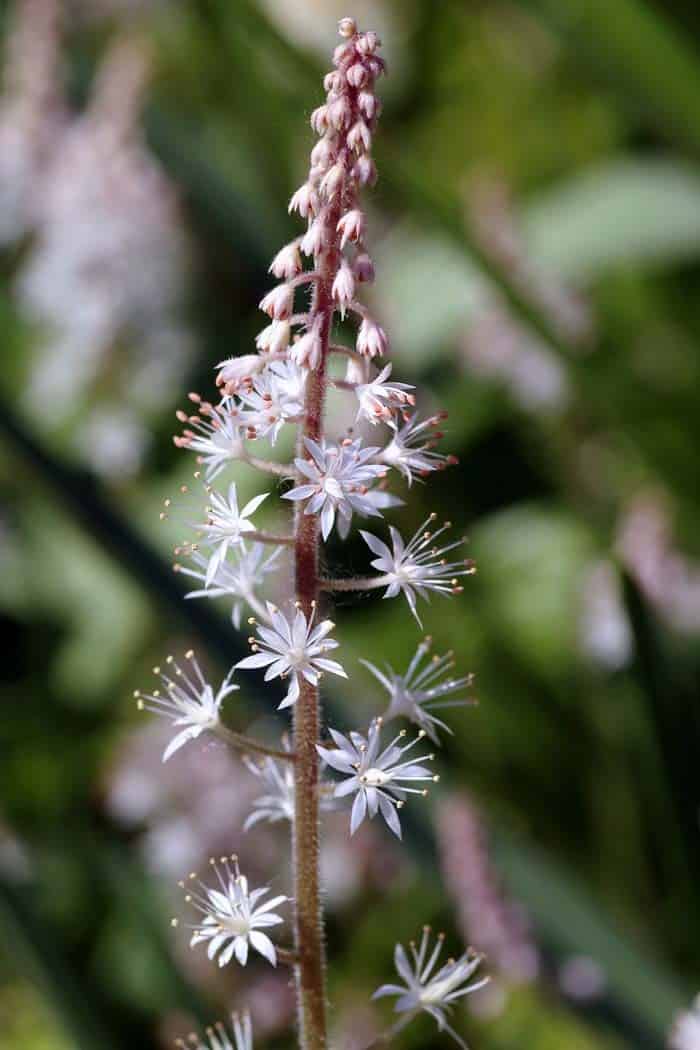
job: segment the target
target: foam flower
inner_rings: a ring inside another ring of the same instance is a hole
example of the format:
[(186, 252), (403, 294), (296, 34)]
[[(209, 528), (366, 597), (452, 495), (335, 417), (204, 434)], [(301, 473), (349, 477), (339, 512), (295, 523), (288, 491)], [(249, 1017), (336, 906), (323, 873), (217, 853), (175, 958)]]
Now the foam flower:
[(338, 647), (338, 642), (328, 636), (336, 625), (328, 618), (314, 625), (315, 611), (308, 620), (299, 605), (290, 619), (271, 603), (267, 602), (269, 625), (257, 624), (257, 637), (251, 641), (252, 654), (235, 665), (237, 669), (253, 669), (266, 667), (265, 680), (269, 681), (277, 677), (290, 679), (287, 694), (279, 707), (284, 708), (295, 703), (300, 694), (299, 675), (313, 685), (317, 685), (321, 673), (329, 672), (342, 677), (348, 677), (341, 665), (335, 661), (327, 658), (324, 654)]

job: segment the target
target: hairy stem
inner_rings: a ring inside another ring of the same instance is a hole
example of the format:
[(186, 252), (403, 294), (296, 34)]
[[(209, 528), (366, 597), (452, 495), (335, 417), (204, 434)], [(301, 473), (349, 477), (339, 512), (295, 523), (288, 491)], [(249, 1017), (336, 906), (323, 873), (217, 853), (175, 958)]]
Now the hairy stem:
[[(323, 1050), (327, 1045), (326, 1022), (325, 951), (319, 879), (319, 759), (316, 749), (320, 736), (319, 689), (302, 678), (294, 715), (295, 782), (295, 812), (293, 850), (296, 910), (295, 944), (299, 957), (297, 972), (297, 992), (301, 1050)], [(323, 411), (327, 380), (327, 365), (333, 314), (332, 286), (339, 260), (337, 226), (341, 205), (339, 198), (327, 208), (324, 223), (326, 229), (325, 248), (318, 261), (319, 278), (315, 283), (310, 323), (317, 321), (322, 347), (321, 359), (317, 369), (309, 373), (305, 397), (304, 424), (299, 435), (319, 442), (323, 435)], [(295, 535), (295, 595), (308, 619), (314, 614), (319, 591), (319, 515), (306, 515), (297, 507)], [(303, 441), (298, 454), (304, 455)]]
[(252, 752), (283, 761), (294, 762), (296, 757), (294, 753), (269, 746), (258, 740), (229, 729), (219, 723), (215, 730), (216, 735), (231, 747), (244, 752)]

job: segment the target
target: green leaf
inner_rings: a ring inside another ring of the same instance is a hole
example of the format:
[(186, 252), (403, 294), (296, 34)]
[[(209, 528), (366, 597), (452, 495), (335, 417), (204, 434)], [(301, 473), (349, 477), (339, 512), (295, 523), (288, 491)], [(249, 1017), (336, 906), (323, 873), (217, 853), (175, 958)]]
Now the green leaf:
[(665, 265), (700, 256), (700, 171), (693, 166), (671, 161), (640, 161), (629, 158), (621, 158), (589, 171), (555, 188), (525, 208), (523, 218), (524, 228), (532, 259), (560, 277), (582, 280), (591, 279), (606, 269), (623, 263)]

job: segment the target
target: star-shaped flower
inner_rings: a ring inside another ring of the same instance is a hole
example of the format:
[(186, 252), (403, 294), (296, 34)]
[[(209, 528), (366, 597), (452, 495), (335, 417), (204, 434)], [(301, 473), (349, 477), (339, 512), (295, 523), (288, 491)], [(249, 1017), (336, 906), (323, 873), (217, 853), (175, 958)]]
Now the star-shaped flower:
[(182, 435), (174, 438), (175, 446), (197, 452), (197, 461), (205, 467), (205, 474), (207, 481), (212, 481), (228, 463), (241, 457), (244, 451), (243, 436), (248, 424), (246, 417), (232, 397), (224, 397), (219, 405), (215, 406), (207, 402), (202, 401), (198, 394), (190, 394), (190, 398), (198, 405), (197, 413), (189, 416), (183, 411), (177, 411), (177, 419), (186, 426)]
[[(265, 794), (253, 800), (253, 809), (243, 825), (245, 831), (261, 821), (275, 823), (282, 821), (293, 821), (295, 812), (295, 792), (294, 769), (290, 761), (280, 761), (268, 756), (256, 761), (249, 756), (244, 756), (244, 761), (251, 774), (262, 780), (267, 790)], [(323, 780), (319, 786), (321, 810), (336, 808), (332, 802), (333, 785)], [(283, 749), (288, 752), (291, 748), (287, 735), (282, 740)]]
[(421, 422), (416, 415), (409, 419), (400, 427), (392, 423), (393, 437), (381, 453), (380, 459), (389, 466), (394, 468), (404, 475), (410, 485), (416, 476), (423, 477), (434, 471), (443, 469), (458, 462), (454, 455), (445, 455), (435, 451), (435, 447), (443, 435), (439, 427), (446, 414), (440, 413)]
[(240, 391), (239, 397), (246, 410), (245, 415), (246, 422), (253, 437), (269, 437), (271, 444), (275, 444), (280, 431), (285, 423), (298, 419), (303, 411), (304, 393), (308, 372), (290, 361), (273, 361), (253, 380), (252, 386)]
[(324, 654), (338, 646), (337, 641), (328, 637), (335, 625), (331, 620), (324, 620), (314, 626), (315, 609), (308, 621), (302, 609), (298, 605), (292, 618), (288, 619), (274, 604), (267, 602), (269, 625), (257, 624), (257, 638), (252, 641), (253, 654), (234, 665), (238, 669), (248, 669), (266, 667), (265, 680), (269, 681), (277, 677), (289, 678), (289, 687), (285, 698), (279, 706), (284, 708), (295, 703), (300, 693), (299, 675), (313, 685), (317, 684), (321, 673), (328, 672), (344, 677), (348, 677), (341, 665), (333, 660), (326, 658)]
[(206, 681), (191, 649), (184, 656), (193, 670), (189, 673), (179, 665), (172, 656), (167, 656), (166, 663), (173, 673), (173, 677), (163, 672), (160, 667), (154, 668), (154, 673), (159, 676), (165, 688), (165, 694), (158, 689), (148, 695), (135, 691), (138, 707), (170, 719), (175, 727), (180, 730), (168, 745), (163, 755), (163, 763), (187, 742), (198, 738), (202, 732), (216, 729), (220, 720), (220, 709), (224, 699), (239, 687), (231, 682), (233, 669), (229, 672), (216, 693)]
[(373, 424), (393, 420), (397, 411), (405, 410), (406, 406), (415, 404), (415, 397), (408, 392), (413, 389), (412, 385), (398, 382), (388, 382), (392, 369), (392, 365), (388, 363), (374, 379), (366, 383), (358, 384), (355, 388), (355, 394), (359, 402), (359, 406), (357, 418), (364, 418)]
[(181, 1038), (175, 1040), (176, 1050), (253, 1050), (253, 1034), (250, 1014), (247, 1010), (240, 1014), (234, 1012), (231, 1016), (231, 1035), (222, 1022), (217, 1022), (212, 1026), (206, 1029), (206, 1040), (193, 1033), (188, 1036), (186, 1040)]
[(207, 489), (211, 503), (207, 508), (207, 521), (197, 527), (205, 537), (203, 542), (214, 549), (209, 559), (205, 580), (205, 586), (210, 586), (214, 579), (218, 569), (225, 559), (229, 548), (240, 543), (244, 534), (255, 531), (255, 527), (249, 518), (267, 497), (268, 492), (253, 497), (240, 511), (238, 505), (236, 483), (230, 482), (227, 498), (212, 489)]
[(360, 532), (376, 558), (370, 564), (385, 576), (387, 587), (384, 597), (391, 598), (403, 592), (418, 623), (422, 625), (416, 609), (416, 596), (428, 600), (431, 592), (445, 594), (458, 594), (463, 589), (459, 583), (459, 577), (473, 575), (476, 570), (471, 560), (449, 561), (443, 555), (461, 545), (463, 540), (456, 541), (441, 547), (435, 546), (435, 541), (450, 525), (449, 521), (432, 533), (426, 528), (438, 516), (433, 513), (420, 527), (409, 542), (405, 544), (397, 529), (391, 525), (390, 530), (393, 550), (377, 537), (365, 531)]
[[(232, 621), (237, 630), (241, 627), (242, 614), (246, 605), (259, 608), (256, 592), (266, 575), (278, 571), (280, 559), (283, 553), (283, 547), (278, 546), (271, 549), (261, 542), (255, 542), (250, 546), (243, 539), (236, 548), (234, 561), (226, 560), (220, 563), (209, 585), (187, 593), (186, 598), (214, 598), (225, 597), (233, 599), (232, 612)], [(207, 575), (208, 559), (195, 550), (190, 557), (198, 568), (194, 569), (178, 564), (174, 566), (176, 571), (205, 583)]]
[(447, 1031), (463, 1050), (468, 1050), (467, 1045), (448, 1024), (447, 1017), (454, 1003), (460, 998), (477, 990), (489, 982), (488, 976), (472, 984), (468, 982), (482, 961), (481, 956), (469, 950), (457, 959), (450, 959), (436, 971), (436, 966), (443, 947), (444, 935), (439, 933), (434, 949), (429, 953), (430, 927), (424, 926), (419, 948), (412, 941), (410, 945), (411, 960), (401, 944), (396, 945), (394, 956), (395, 967), (404, 984), (385, 984), (374, 993), (373, 999), (391, 995), (398, 996), (394, 1011), (408, 1014), (407, 1021), (422, 1011), (428, 1013), (437, 1021), (438, 1029)]
[(688, 1010), (677, 1015), (670, 1033), (669, 1050), (696, 1050), (700, 1045), (700, 994)]
[(408, 786), (417, 782), (434, 781), (440, 779), (427, 768), (416, 763), (433, 759), (434, 755), (424, 755), (404, 761), (403, 756), (426, 734), (421, 729), (415, 739), (406, 745), (398, 746), (407, 732), (402, 730), (383, 751), (380, 744), (382, 719), (378, 718), (370, 725), (367, 738), (356, 732), (350, 732), (350, 739), (335, 730), (329, 730), (336, 749), (317, 746), (318, 753), (329, 766), (346, 775), (346, 779), (336, 786), (334, 794), (338, 798), (354, 794), (350, 828), (352, 836), (367, 815), (371, 820), (379, 811), (393, 833), (401, 838), (400, 822), (396, 810), (402, 806), (407, 793), (426, 795), (427, 789)]
[(446, 723), (431, 713), (433, 709), (464, 706), (472, 702), (465, 698), (443, 699), (470, 686), (474, 679), (470, 676), (440, 680), (455, 667), (453, 655), (450, 651), (442, 656), (435, 655), (425, 661), (431, 649), (432, 639), (426, 638), (418, 647), (404, 675), (398, 674), (387, 664), (385, 673), (367, 660), (360, 660), (384, 687), (389, 695), (389, 706), (383, 717), (386, 721), (398, 717), (405, 717), (422, 728), (434, 743), (439, 744), (438, 729), (453, 733)]
[(363, 448), (360, 440), (346, 440), (339, 445), (323, 443), (319, 444), (305, 437), (305, 444), (311, 459), (296, 458), (295, 467), (307, 481), (284, 494), (284, 498), (292, 500), (308, 500), (303, 512), (307, 515), (320, 513), (322, 534), (325, 541), (331, 533), (337, 513), (342, 523), (349, 525), (353, 512), (368, 516), (381, 516), (372, 500), (367, 498), (370, 485), (385, 474), (388, 468), (372, 461), (380, 450), (377, 446)]
[(218, 957), (218, 965), (223, 968), (234, 956), (242, 966), (246, 965), (250, 945), (275, 967), (277, 961), (275, 948), (269, 937), (261, 931), (285, 921), (272, 910), (289, 899), (284, 895), (279, 895), (262, 904), (257, 903), (270, 892), (268, 887), (249, 890), (247, 878), (241, 873), (235, 856), (224, 858), (219, 866), (212, 858), (211, 863), (220, 887), (212, 888), (198, 881), (199, 890), (194, 888), (192, 876), (187, 884), (181, 883), (182, 888), (187, 888), (186, 901), (193, 904), (204, 918), (195, 926), (190, 943), (191, 947), (206, 941), (209, 960)]

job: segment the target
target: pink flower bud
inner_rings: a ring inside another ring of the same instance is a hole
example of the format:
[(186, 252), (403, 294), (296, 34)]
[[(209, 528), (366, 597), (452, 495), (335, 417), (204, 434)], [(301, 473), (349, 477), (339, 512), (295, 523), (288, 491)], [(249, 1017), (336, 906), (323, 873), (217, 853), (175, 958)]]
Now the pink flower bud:
[(307, 256), (316, 256), (320, 251), (323, 244), (323, 225), (320, 219), (315, 219), (310, 225), (306, 233), (301, 241), (301, 251)]
[(312, 329), (300, 337), (292, 346), (290, 350), (290, 356), (293, 362), (300, 366), (308, 368), (312, 370), (318, 368), (321, 360), (322, 350), (322, 343), (316, 330)]
[(358, 108), (366, 120), (372, 120), (378, 111), (378, 104), (375, 94), (370, 90), (363, 90), (358, 95)]
[(307, 182), (298, 189), (293, 195), (290, 201), (288, 209), (289, 213), (296, 211), (305, 219), (311, 214), (315, 214), (318, 210), (318, 197), (315, 189)]
[(334, 152), (334, 144), (327, 134), (316, 143), (311, 152), (310, 158), (312, 166), (326, 169), (330, 163)]
[(287, 349), (291, 336), (291, 328), (288, 320), (275, 320), (260, 332), (256, 338), (256, 345), (259, 349), (269, 351), (273, 353), (278, 353)]
[(325, 75), (323, 83), (324, 85), (324, 90), (328, 93), (338, 93), (342, 90), (343, 84), (342, 75), (337, 70), (333, 70)]
[(363, 120), (358, 120), (349, 131), (347, 137), (347, 142), (349, 147), (354, 150), (358, 150), (362, 149), (368, 151), (371, 146), (371, 134), (368, 127)]
[(362, 237), (365, 227), (365, 217), (363, 212), (358, 209), (352, 209), (344, 214), (339, 221), (337, 225), (337, 229), (341, 234), (341, 249), (349, 241), (357, 241)]
[(355, 279), (352, 271), (346, 260), (343, 260), (333, 283), (332, 290), (332, 295), (334, 300), (340, 308), (342, 317), (344, 317), (346, 308), (354, 298), (355, 290)]
[(265, 359), (257, 354), (249, 354), (230, 358), (219, 362), (216, 368), (218, 372), (216, 380), (217, 385), (227, 387), (233, 391), (239, 387), (241, 383), (258, 373), (265, 366)]
[(294, 290), (289, 284), (281, 284), (274, 288), (264, 296), (258, 307), (265, 312), (272, 318), (276, 320), (285, 320), (293, 313)]
[(321, 193), (325, 194), (329, 201), (341, 187), (345, 176), (345, 170), (342, 163), (338, 161), (331, 167), (321, 181), (319, 188)]
[(359, 53), (366, 55), (373, 54), (380, 42), (376, 32), (370, 31), (359, 35), (355, 45)]
[(378, 355), (384, 355), (388, 348), (388, 341), (384, 330), (373, 320), (367, 317), (363, 319), (357, 334), (356, 347), (358, 353), (372, 358)]
[(363, 283), (373, 283), (375, 276), (374, 266), (370, 256), (366, 252), (362, 252), (355, 257), (353, 268), (354, 274), (358, 282)]
[(328, 129), (328, 108), (326, 105), (322, 105), (313, 110), (310, 119), (310, 123), (313, 130), (316, 134), (321, 135)]
[(384, 60), (378, 56), (372, 56), (367, 62), (367, 66), (369, 74), (374, 80), (386, 72), (386, 64)]
[(330, 103), (327, 108), (328, 121), (332, 127), (340, 131), (346, 127), (350, 119), (351, 113), (351, 108), (349, 100), (344, 94)]
[(350, 17), (343, 17), (338, 24), (338, 30), (340, 37), (349, 38), (355, 35), (357, 31), (356, 21)]
[(346, 75), (347, 81), (353, 88), (360, 88), (365, 84), (368, 78), (368, 74), (364, 65), (360, 62), (355, 62), (348, 70)]
[(291, 279), (300, 273), (302, 269), (302, 262), (298, 243), (296, 240), (284, 246), (275, 256), (269, 268), (269, 272), (279, 279)]
[(333, 60), (333, 64), (339, 68), (355, 57), (355, 48), (353, 42), (348, 42), (343, 44), (338, 45), (334, 51)]
[(363, 384), (367, 382), (368, 378), (369, 364), (365, 359), (359, 360), (354, 357), (348, 359), (346, 367), (345, 380), (347, 382), (357, 384)]
[(361, 186), (372, 185), (376, 182), (377, 176), (376, 167), (372, 159), (367, 155), (363, 153), (357, 160), (352, 170), (352, 175), (358, 182)]

